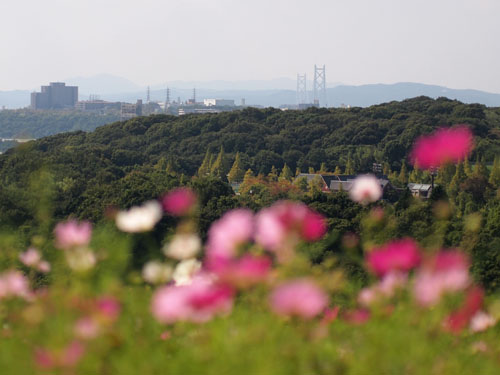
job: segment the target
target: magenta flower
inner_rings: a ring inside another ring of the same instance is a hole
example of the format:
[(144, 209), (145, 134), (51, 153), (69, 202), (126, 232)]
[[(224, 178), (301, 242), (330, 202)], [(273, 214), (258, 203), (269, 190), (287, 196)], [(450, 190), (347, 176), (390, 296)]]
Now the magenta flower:
[(369, 310), (363, 309), (357, 309), (353, 310), (350, 310), (345, 312), (343, 317), (346, 322), (356, 325), (360, 325), (365, 323), (371, 318), (371, 314)]
[(322, 238), (326, 232), (327, 228), (325, 218), (321, 215), (317, 213), (312, 211), (308, 211), (305, 216), (302, 227), (302, 231), (301, 233), (304, 240), (312, 242), (318, 240)]
[(396, 240), (378, 248), (373, 249), (367, 256), (367, 260), (368, 266), (377, 276), (381, 277), (392, 271), (401, 271), (405, 272), (409, 271), (420, 264), (421, 258), (418, 246), (413, 240), (409, 238)]
[(361, 175), (354, 180), (352, 187), (349, 192), (350, 198), (355, 202), (365, 205), (369, 203), (377, 201), (381, 198), (383, 193), (381, 185), (379, 181), (375, 176), (371, 175)]
[(208, 259), (220, 258), (227, 259), (235, 257), (239, 246), (251, 240), (254, 229), (254, 221), (253, 214), (250, 210), (242, 209), (237, 209), (228, 212), (220, 219), (213, 223), (209, 230), (206, 254)]
[(428, 169), (432, 167), (438, 167), (448, 162), (458, 162), (465, 159), (471, 151), (473, 147), (473, 136), (468, 127), (463, 125), (453, 128), (441, 128), (431, 135), (423, 136), (416, 141), (410, 156), (412, 163), (422, 169)]
[(178, 188), (171, 191), (164, 196), (162, 200), (162, 204), (165, 211), (175, 216), (183, 216), (189, 213), (194, 207), (196, 203), (196, 196), (192, 190), (188, 188)]
[(431, 306), (436, 304), (445, 293), (462, 291), (470, 285), (470, 279), (468, 270), (469, 264), (467, 257), (458, 250), (449, 250), (447, 251), (442, 251), (433, 257), (421, 267), (416, 276), (414, 287), (414, 295), (418, 303), (424, 306)]
[(306, 279), (298, 279), (278, 286), (272, 293), (270, 297), (270, 305), (274, 313), (284, 316), (294, 316), (306, 319), (311, 319), (323, 312), (327, 306), (328, 302), (328, 297), (315, 283)]
[(469, 326), (472, 319), (476, 314), (480, 311), (483, 304), (484, 296), (484, 292), (481, 288), (476, 286), (470, 289), (466, 295), (465, 300), (463, 304), (460, 308), (449, 315), (444, 322), (444, 328), (448, 331), (454, 333), (459, 333)]
[(98, 298), (95, 304), (95, 309), (98, 314), (103, 318), (109, 321), (115, 321), (118, 317), (121, 311), (121, 307), (119, 301), (115, 298), (111, 296), (105, 296)]
[(54, 231), (56, 239), (55, 244), (59, 249), (66, 250), (77, 247), (87, 246), (89, 243), (91, 238), (92, 230), (91, 224), (89, 222), (85, 221), (79, 223), (75, 220), (71, 220), (64, 223), (58, 223), (55, 228)]
[(192, 284), (177, 286), (171, 285), (158, 289), (153, 296), (151, 308), (153, 316), (161, 323), (174, 323), (178, 321), (186, 321), (198, 323), (202, 323), (211, 320), (214, 316), (230, 312), (232, 308), (234, 291), (228, 286), (224, 284), (215, 283), (211, 277), (204, 275), (199, 275), (193, 279)]

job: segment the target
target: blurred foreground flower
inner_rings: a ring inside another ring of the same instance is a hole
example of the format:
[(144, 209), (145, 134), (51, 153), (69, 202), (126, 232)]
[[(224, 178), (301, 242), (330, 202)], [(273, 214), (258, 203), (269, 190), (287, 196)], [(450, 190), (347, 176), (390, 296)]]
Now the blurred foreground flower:
[(414, 286), (414, 294), (418, 303), (424, 306), (431, 306), (436, 304), (446, 292), (457, 292), (465, 289), (470, 284), (469, 271), (469, 263), (467, 258), (464, 254), (457, 250), (449, 250), (440, 252), (424, 263), (417, 273)]
[(0, 275), (0, 300), (2, 299), (16, 297), (24, 299), (30, 299), (32, 293), (30, 292), (29, 284), (27, 279), (21, 272), (13, 270), (8, 270)]
[(351, 199), (356, 202), (365, 205), (369, 203), (374, 202), (378, 200), (382, 197), (382, 189), (380, 183), (376, 177), (372, 175), (363, 175), (358, 177), (354, 180), (353, 185), (349, 193)]
[(219, 279), (232, 285), (239, 288), (249, 287), (266, 280), (271, 270), (272, 263), (270, 258), (266, 256), (255, 256), (251, 254), (246, 254), (238, 259), (226, 259), (218, 258), (210, 260), (207, 262), (206, 266), (208, 270), (216, 274)]
[(55, 240), (55, 246), (60, 249), (65, 250), (77, 247), (84, 247), (88, 245), (91, 239), (92, 231), (92, 227), (90, 222), (84, 221), (79, 223), (75, 220), (71, 220), (64, 223), (58, 223), (55, 228), (54, 231), (56, 239)]
[(229, 313), (232, 308), (234, 291), (229, 286), (214, 282), (212, 278), (206, 275), (199, 275), (195, 277), (190, 285), (174, 286), (166, 286), (159, 289), (154, 293), (151, 307), (153, 315), (160, 323), (173, 323), (179, 321), (186, 321), (198, 323), (202, 323), (210, 320), (215, 316), (221, 314)]
[(79, 247), (65, 253), (66, 260), (70, 268), (75, 271), (80, 272), (85, 272), (91, 269), (95, 266), (96, 262), (96, 258), (92, 250), (84, 247)]
[(469, 327), (471, 331), (475, 333), (484, 331), (493, 326), (496, 325), (497, 321), (489, 314), (483, 311), (479, 311), (475, 313), (470, 320), (470, 325)]
[(455, 333), (459, 333), (471, 324), (471, 320), (480, 310), (483, 304), (484, 297), (484, 293), (482, 289), (474, 285), (467, 293), (463, 305), (456, 311), (450, 314), (444, 322), (444, 328), (448, 331)]
[(200, 262), (193, 258), (194, 259), (189, 259), (178, 263), (173, 273), (172, 277), (175, 282), (176, 286), (185, 285), (190, 285), (194, 277), (199, 271), (201, 268), (201, 262)]
[(62, 368), (71, 368), (77, 365), (85, 353), (85, 347), (78, 341), (74, 341), (60, 350), (49, 350), (42, 348), (35, 349), (35, 362), (41, 369), (52, 370)]
[(218, 258), (229, 259), (237, 255), (237, 251), (239, 246), (251, 240), (254, 229), (254, 221), (253, 214), (250, 210), (244, 209), (237, 209), (228, 212), (222, 216), (222, 218), (214, 222), (209, 229), (207, 247), (207, 257), (210, 259)]
[(263, 209), (256, 215), (256, 226), (255, 241), (266, 249), (276, 253), (280, 260), (285, 260), (291, 256), (292, 249), (296, 244), (297, 239), (301, 239), (307, 241), (316, 241), (322, 238), (326, 232), (327, 228), (326, 221), (323, 216), (313, 211), (306, 205), (302, 203), (286, 201), (280, 201), (268, 208)]
[(145, 281), (151, 284), (160, 284), (168, 282), (172, 276), (173, 270), (171, 266), (164, 264), (158, 261), (150, 261), (144, 265), (142, 272), (142, 276)]
[(192, 190), (187, 188), (179, 188), (173, 190), (166, 194), (162, 200), (162, 204), (165, 211), (175, 216), (183, 216), (187, 214), (192, 210), (196, 203), (196, 197)]
[(42, 260), (41, 254), (37, 249), (33, 248), (29, 248), (29, 249), (19, 255), (19, 260), (26, 266), (37, 270), (40, 272), (46, 273), (50, 271), (51, 267), (47, 261)]
[(164, 246), (163, 251), (166, 256), (175, 259), (179, 260), (183, 260), (195, 257), (201, 248), (202, 244), (200, 239), (197, 235), (193, 234), (176, 234), (171, 241)]
[(158, 223), (162, 216), (162, 212), (161, 205), (156, 201), (149, 201), (140, 206), (133, 207), (127, 211), (119, 211), (115, 218), (117, 227), (122, 231), (132, 233), (146, 232), (152, 230), (154, 226)]
[(382, 278), (380, 282), (370, 287), (365, 288), (361, 290), (358, 296), (358, 302), (362, 305), (366, 307), (370, 306), (378, 301), (382, 298), (389, 298), (393, 297), (397, 289), (401, 288), (406, 285), (408, 277), (406, 273), (396, 271), (392, 271), (387, 274)]
[(473, 148), (473, 136), (468, 127), (462, 125), (454, 128), (441, 128), (431, 135), (423, 136), (416, 141), (410, 157), (412, 163), (422, 169), (429, 169), (433, 167), (438, 167), (448, 162), (454, 163), (464, 160)]
[(286, 316), (294, 316), (306, 319), (311, 319), (323, 312), (327, 306), (328, 302), (328, 296), (313, 282), (306, 279), (298, 279), (279, 285), (272, 293), (270, 297), (270, 302), (271, 308), (276, 314)]
[(377, 276), (381, 277), (391, 271), (400, 271), (407, 272), (419, 265), (421, 258), (417, 244), (409, 238), (399, 240), (395, 240), (379, 248), (375, 248), (367, 254), (367, 262), (369, 267)]

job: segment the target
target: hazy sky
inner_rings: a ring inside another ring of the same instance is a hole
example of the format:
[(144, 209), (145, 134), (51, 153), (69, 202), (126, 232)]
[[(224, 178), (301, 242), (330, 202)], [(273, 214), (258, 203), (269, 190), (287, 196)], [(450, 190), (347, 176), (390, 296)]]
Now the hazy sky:
[(314, 64), (326, 64), (328, 81), (352, 84), (387, 83), (406, 81), (443, 85), (453, 88), (471, 88), (500, 93), (500, 0), (204, 0), (0, 0), (0, 90), (33, 89), (52, 81), (73, 77), (108, 73), (125, 77), (141, 85), (177, 80), (241, 80), (286, 77), (294, 78), (298, 72), (306, 72), (311, 78)]

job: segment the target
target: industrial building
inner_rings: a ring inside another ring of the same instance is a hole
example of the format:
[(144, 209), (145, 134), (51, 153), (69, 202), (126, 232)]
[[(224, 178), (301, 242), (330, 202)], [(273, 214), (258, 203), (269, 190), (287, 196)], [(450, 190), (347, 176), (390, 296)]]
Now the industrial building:
[(78, 86), (67, 86), (62, 82), (52, 82), (47, 86), (41, 86), (41, 92), (33, 92), (31, 95), (31, 109), (59, 109), (74, 108), (78, 100)]
[(222, 99), (204, 99), (204, 105), (208, 107), (216, 106), (219, 107), (233, 107), (235, 106), (235, 102), (234, 100)]

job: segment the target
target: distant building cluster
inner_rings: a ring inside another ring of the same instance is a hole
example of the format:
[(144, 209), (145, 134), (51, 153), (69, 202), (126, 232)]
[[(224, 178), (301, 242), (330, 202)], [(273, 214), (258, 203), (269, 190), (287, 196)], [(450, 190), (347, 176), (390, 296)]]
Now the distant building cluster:
[(35, 92), (31, 94), (31, 108), (36, 109), (57, 109), (74, 108), (78, 100), (78, 87), (74, 86), (66, 86), (65, 83), (59, 82), (53, 82), (46, 86), (41, 86), (41, 92)]
[[(105, 112), (114, 111), (118, 111), (122, 120), (126, 120), (137, 116), (161, 113), (176, 115), (183, 115), (193, 113), (199, 114), (208, 113), (217, 113), (230, 110), (237, 108), (234, 100), (217, 98), (213, 99), (205, 99), (201, 102), (196, 101), (196, 89), (193, 90), (193, 97), (183, 102), (180, 97), (176, 100), (170, 101), (170, 91), (167, 87), (166, 101), (154, 101), (150, 100), (150, 91), (149, 86), (147, 92), (147, 99), (145, 103), (140, 99), (135, 103), (113, 102), (102, 100), (97, 96), (91, 96), (88, 100), (78, 101), (78, 87), (74, 86), (67, 86), (62, 82), (53, 82), (46, 86), (41, 86), (41, 92), (33, 92), (31, 95), (31, 108), (37, 110), (75, 109), (81, 111), (100, 111)], [(241, 107), (246, 106), (245, 99), (241, 99)]]

